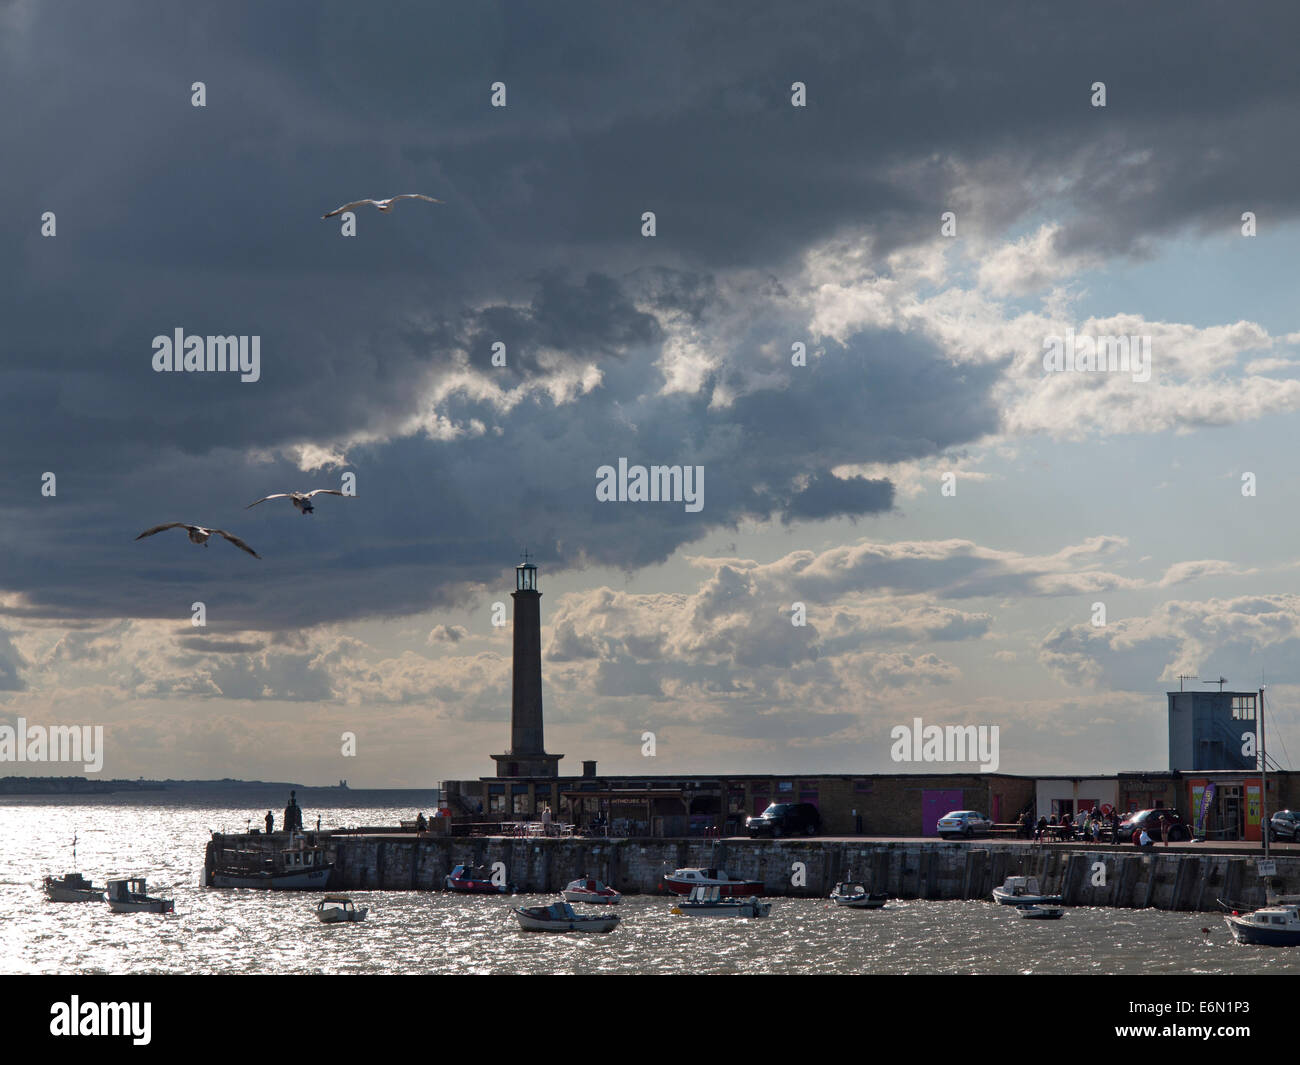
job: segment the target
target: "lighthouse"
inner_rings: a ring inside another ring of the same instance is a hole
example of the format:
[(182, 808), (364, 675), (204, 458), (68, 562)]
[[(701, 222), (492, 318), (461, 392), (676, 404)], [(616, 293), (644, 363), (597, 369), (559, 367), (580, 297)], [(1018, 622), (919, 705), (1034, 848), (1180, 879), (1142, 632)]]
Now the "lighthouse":
[(560, 754), (547, 754), (544, 749), (541, 674), (540, 593), (537, 587), (537, 566), (526, 560), (516, 567), (516, 590), (511, 594), (514, 601), (513, 634), (513, 679), (511, 713), (511, 745), (508, 753), (492, 756), (497, 763), (497, 777), (557, 777)]

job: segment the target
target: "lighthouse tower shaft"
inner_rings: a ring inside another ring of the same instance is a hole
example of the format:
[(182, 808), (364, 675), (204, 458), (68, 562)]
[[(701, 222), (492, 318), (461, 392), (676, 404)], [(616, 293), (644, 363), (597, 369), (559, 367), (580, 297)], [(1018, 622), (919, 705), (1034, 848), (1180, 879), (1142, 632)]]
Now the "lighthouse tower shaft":
[(492, 756), (497, 763), (497, 777), (558, 777), (558, 761), (564, 756), (545, 753), (541, 671), (540, 592), (537, 587), (537, 567), (526, 561), (516, 568), (516, 591), (511, 595), (514, 601), (513, 636), (513, 674), (511, 716), (511, 748), (507, 754)]

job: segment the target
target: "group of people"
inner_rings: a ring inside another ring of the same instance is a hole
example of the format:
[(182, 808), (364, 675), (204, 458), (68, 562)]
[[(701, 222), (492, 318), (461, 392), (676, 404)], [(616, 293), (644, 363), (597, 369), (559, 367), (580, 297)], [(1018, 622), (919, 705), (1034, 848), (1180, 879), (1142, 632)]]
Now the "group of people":
[[(289, 801), (284, 811), (282, 825), (282, 830), (286, 832), (301, 831), (303, 827), (302, 811), (296, 800), (296, 791), (291, 791)], [(274, 814), (268, 809), (264, 820), (265, 828), (268, 835), (274, 831)], [(320, 820), (318, 816), (316, 828), (320, 829)]]
[(1039, 817), (1036, 823), (1032, 822), (1032, 815), (1028, 810), (1022, 813), (1020, 820), (1022, 838), (1031, 838), (1038, 842), (1050, 837), (1067, 840), (1076, 840), (1099, 843), (1108, 828), (1110, 842), (1117, 842), (1121, 818), (1117, 809), (1112, 809), (1108, 816), (1098, 808), (1078, 812), (1073, 818), (1065, 814)]
[(1019, 836), (1037, 841), (1052, 838), (1063, 840), (1099, 843), (1106, 834), (1110, 843), (1130, 842), (1143, 849), (1150, 849), (1158, 842), (1168, 842), (1165, 818), (1161, 816), (1153, 818), (1156, 839), (1152, 837), (1146, 826), (1135, 832), (1131, 839), (1120, 839), (1121, 813), (1112, 807), (1108, 815), (1095, 808), (1078, 812), (1072, 819), (1068, 814), (1041, 816), (1034, 822), (1031, 810), (1027, 809), (1021, 814), (1019, 821)]

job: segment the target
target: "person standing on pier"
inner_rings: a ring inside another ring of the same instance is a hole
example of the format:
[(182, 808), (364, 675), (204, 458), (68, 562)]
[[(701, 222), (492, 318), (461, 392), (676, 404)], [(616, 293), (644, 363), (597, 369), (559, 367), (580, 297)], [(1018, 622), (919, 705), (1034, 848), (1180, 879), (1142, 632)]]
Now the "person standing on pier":
[(265, 829), (267, 834), (269, 835), (273, 833), (274, 818), (272, 812), (268, 810), (265, 817)]

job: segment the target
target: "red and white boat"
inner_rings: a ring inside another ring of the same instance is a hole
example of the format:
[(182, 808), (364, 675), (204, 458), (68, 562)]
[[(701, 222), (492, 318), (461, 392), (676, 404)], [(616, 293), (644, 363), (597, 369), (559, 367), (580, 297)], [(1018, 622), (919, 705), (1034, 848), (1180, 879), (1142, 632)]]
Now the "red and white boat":
[(450, 875), (445, 878), (444, 883), (447, 890), (464, 893), (505, 894), (515, 894), (516, 886), (512, 883), (507, 883), (501, 878), (494, 878), (492, 872), (486, 869), (477, 869), (457, 863)]
[(674, 894), (686, 896), (696, 887), (717, 887), (722, 897), (762, 895), (764, 886), (760, 881), (734, 879), (724, 871), (716, 869), (692, 868), (682, 868), (663, 876), (664, 885)]
[(576, 902), (608, 905), (621, 903), (622, 893), (593, 878), (581, 877), (569, 883), (564, 890), (563, 894), (566, 901), (572, 903)]

